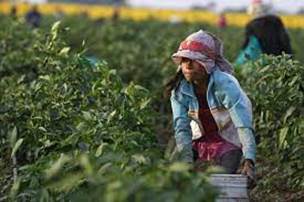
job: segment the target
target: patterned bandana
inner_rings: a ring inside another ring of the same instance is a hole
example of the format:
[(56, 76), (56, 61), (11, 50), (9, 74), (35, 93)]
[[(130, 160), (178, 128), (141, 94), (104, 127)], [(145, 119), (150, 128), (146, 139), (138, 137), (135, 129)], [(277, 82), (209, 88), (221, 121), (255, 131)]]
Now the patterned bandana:
[(188, 58), (196, 61), (206, 68), (208, 75), (212, 72), (217, 68), (221, 69), (220, 70), (231, 74), (233, 71), (232, 67), (228, 61), (223, 57), (223, 46), (221, 41), (213, 35), (202, 30), (194, 33), (190, 35), (183, 41), (181, 43), (177, 52), (172, 55), (173, 60), (180, 68), (181, 58)]

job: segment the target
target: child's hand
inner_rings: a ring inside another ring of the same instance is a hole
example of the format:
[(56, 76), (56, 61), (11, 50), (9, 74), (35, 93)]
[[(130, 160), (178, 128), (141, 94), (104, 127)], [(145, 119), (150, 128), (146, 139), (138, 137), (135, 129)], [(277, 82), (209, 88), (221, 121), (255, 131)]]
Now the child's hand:
[(248, 159), (245, 159), (241, 173), (248, 176), (248, 181), (249, 179), (248, 185), (249, 183), (249, 188), (253, 188), (256, 184), (255, 167), (253, 161)]

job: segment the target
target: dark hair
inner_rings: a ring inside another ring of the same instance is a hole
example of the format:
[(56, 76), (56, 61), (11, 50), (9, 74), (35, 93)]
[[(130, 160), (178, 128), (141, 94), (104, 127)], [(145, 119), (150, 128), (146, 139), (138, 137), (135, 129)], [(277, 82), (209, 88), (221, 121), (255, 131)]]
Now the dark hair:
[(287, 54), (292, 54), (292, 51), (290, 43), (290, 39), (288, 34), (281, 20), (278, 16), (272, 15), (268, 15), (266, 16), (257, 18), (253, 20), (246, 25), (246, 37), (242, 47), (243, 49), (247, 46), (249, 41), (249, 37), (253, 35), (259, 40), (261, 47), (263, 53), (277, 56), (282, 54), (283, 52)]
[(179, 86), (180, 82), (184, 77), (184, 76), (181, 70), (179, 70), (167, 83), (165, 86), (165, 89), (164, 94), (165, 98), (166, 98), (170, 97), (171, 93), (172, 90), (177, 88)]

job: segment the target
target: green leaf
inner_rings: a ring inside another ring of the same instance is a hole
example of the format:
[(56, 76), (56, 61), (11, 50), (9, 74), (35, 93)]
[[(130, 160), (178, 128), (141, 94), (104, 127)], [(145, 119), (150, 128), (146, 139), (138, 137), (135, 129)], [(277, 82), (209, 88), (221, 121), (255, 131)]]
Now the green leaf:
[(79, 186), (84, 180), (84, 174), (79, 172), (77, 173), (70, 173), (66, 175), (62, 178), (53, 182), (47, 184), (47, 188), (54, 190), (58, 192), (67, 192), (74, 188), (75, 187)]
[(289, 128), (287, 127), (285, 127), (280, 130), (279, 139), (279, 148), (282, 149), (286, 148), (287, 145), (286, 138)]
[(59, 21), (58, 21), (54, 23), (51, 29), (52, 39), (52, 41), (56, 40), (58, 36), (58, 33), (61, 22)]
[(47, 131), (44, 127), (40, 126), (38, 129), (44, 132), (48, 132)]
[(121, 181), (117, 180), (118, 181), (110, 182), (107, 187), (109, 190), (113, 190), (118, 189), (123, 186), (123, 183)]
[(132, 159), (136, 160), (134, 161), (140, 164), (148, 164), (149, 160), (145, 157), (143, 156), (145, 155), (139, 154), (134, 154), (133, 156), (132, 154)]
[(85, 169), (87, 175), (92, 175), (93, 173), (93, 167), (90, 162), (89, 159), (88, 155), (87, 155), (84, 154), (80, 156), (80, 163)]
[(86, 123), (84, 122), (80, 122), (76, 127), (77, 130), (81, 131), (85, 129), (86, 127)]
[(286, 113), (283, 120), (283, 123), (286, 123), (287, 119), (296, 109), (296, 108), (292, 106), (291, 108), (290, 106)]
[(13, 157), (23, 142), (23, 138), (22, 138), (18, 140), (14, 146), (11, 154), (11, 157)]
[(149, 90), (140, 85), (135, 85), (134, 88), (138, 90), (143, 91), (148, 93), (149, 91)]
[(43, 80), (50, 81), (50, 76), (49, 75), (45, 75), (43, 76), (39, 76), (39, 78)]
[(171, 164), (168, 169), (169, 171), (178, 172), (184, 172), (189, 171), (189, 170), (191, 166), (192, 165), (190, 165), (186, 163), (180, 162), (176, 162), (172, 164)]
[(105, 146), (109, 144), (107, 143), (102, 143), (97, 149), (95, 155), (97, 157), (99, 157), (103, 152)]
[(65, 56), (66, 55), (67, 55), (70, 50), (70, 47), (64, 47), (64, 49), (63, 47), (59, 53), (59, 55)]
[(11, 132), (10, 135), (10, 141), (11, 147), (12, 149), (14, 145), (15, 145), (17, 137), (17, 130), (16, 125)]
[(17, 81), (18, 84), (22, 83), (24, 80), (26, 76), (27, 75), (24, 75), (20, 76), (20, 77)]
[(92, 120), (92, 116), (91, 116), (90, 112), (84, 111), (82, 111), (82, 113), (84, 117), (84, 119), (88, 121), (91, 120)]
[(204, 172), (208, 174), (212, 174), (215, 173), (213, 174), (225, 173), (225, 169), (223, 167), (219, 166), (215, 166), (211, 165), (213, 166), (208, 166), (207, 170)]
[(60, 142), (62, 146), (65, 146), (70, 144), (74, 145), (77, 144), (77, 143), (79, 139), (79, 135), (77, 133), (73, 133), (75, 134), (70, 135), (65, 139), (61, 141)]
[(56, 32), (58, 29), (61, 23), (60, 21), (57, 21), (52, 25), (51, 32)]
[(295, 76), (294, 77), (292, 80), (288, 85), (289, 87), (290, 85), (290, 87), (294, 85), (295, 83), (300, 77), (299, 75)]
[(113, 111), (108, 115), (107, 120), (108, 118), (107, 123), (110, 123), (116, 114), (118, 112), (115, 110)]
[(11, 198), (15, 198), (18, 192), (18, 191), (20, 188), (21, 179), (19, 178), (17, 178), (17, 179), (13, 184), (10, 191), (10, 196)]
[(50, 178), (57, 174), (61, 168), (62, 168), (64, 164), (70, 160), (70, 159), (67, 155), (61, 154), (59, 159), (54, 163), (53, 163), (51, 167), (45, 171), (46, 177), (46, 178)]
[(109, 75), (116, 75), (117, 74), (117, 70), (116, 69), (113, 69), (109, 70), (108, 74), (109, 72)]
[(101, 166), (99, 170), (98, 169), (98, 174), (103, 174), (109, 170), (111, 169), (112, 163), (110, 162), (107, 163)]
[(140, 103), (140, 108), (141, 110), (147, 107), (151, 100), (150, 98), (148, 99), (147, 99)]

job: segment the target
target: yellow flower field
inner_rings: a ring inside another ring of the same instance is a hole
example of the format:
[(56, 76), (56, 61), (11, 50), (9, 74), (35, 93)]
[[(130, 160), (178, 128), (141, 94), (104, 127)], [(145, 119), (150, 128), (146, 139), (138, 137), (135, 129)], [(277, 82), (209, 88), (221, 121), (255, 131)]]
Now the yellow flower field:
[[(130, 19), (138, 21), (141, 21), (149, 19), (155, 19), (165, 21), (173, 21), (200, 22), (204, 23), (215, 24), (217, 20), (217, 16), (215, 13), (204, 11), (182, 10), (149, 9), (143, 8), (138, 8), (120, 7), (120, 14), (121, 18), (126, 19)], [(63, 12), (69, 15), (85, 13), (90, 17), (94, 19), (101, 18), (107, 18), (111, 17), (115, 8), (110, 6), (93, 5), (73, 4), (69, 4), (50, 3), (38, 5), (39, 10), (45, 14), (50, 14), (58, 12)], [(298, 15), (290, 15), (286, 16), (281, 16), (283, 20), (285, 25), (290, 28), (304, 28), (304, 16)], [(227, 13), (226, 15), (229, 25), (238, 26), (242, 27), (247, 23), (250, 18), (247, 14)], [(31, 5), (22, 3), (24, 4), (17, 4), (18, 15), (24, 15), (29, 9)], [(0, 12), (8, 14), (10, 10), (11, 4), (4, 2), (0, 4)]]

